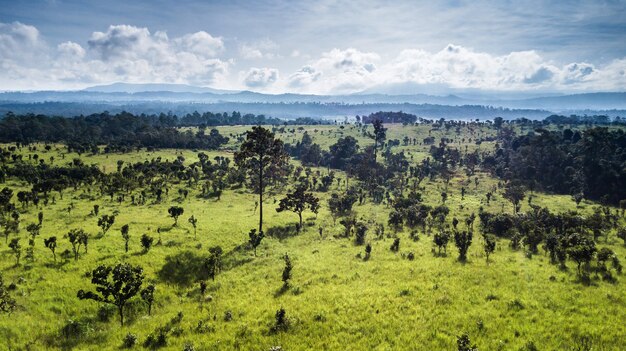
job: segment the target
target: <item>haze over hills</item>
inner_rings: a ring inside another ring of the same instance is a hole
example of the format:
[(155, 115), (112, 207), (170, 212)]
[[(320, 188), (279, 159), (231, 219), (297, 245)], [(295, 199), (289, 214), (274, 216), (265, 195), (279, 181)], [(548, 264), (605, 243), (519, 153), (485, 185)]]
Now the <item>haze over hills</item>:
[(560, 95), (552, 93), (536, 94), (467, 91), (459, 91), (455, 94), (439, 95), (417, 92), (410, 94), (395, 94), (391, 86), (378, 91), (372, 90), (346, 95), (280, 94), (268, 94), (249, 91), (234, 91), (180, 84), (139, 84), (116, 83), (108, 85), (93, 86), (82, 90), (66, 91), (0, 92), (0, 113), (28, 111), (38, 113), (50, 113), (68, 116), (99, 112), (106, 109), (111, 112), (125, 110), (137, 113), (157, 113), (167, 111), (182, 113), (211, 111), (216, 112), (237, 110), (246, 113), (264, 114), (284, 118), (307, 117), (329, 118), (371, 113), (381, 110), (401, 110), (429, 118), (489, 118), (497, 116), (508, 118), (526, 117), (531, 118), (542, 118), (552, 114), (605, 114), (613, 117), (626, 115), (626, 92), (606, 92)]

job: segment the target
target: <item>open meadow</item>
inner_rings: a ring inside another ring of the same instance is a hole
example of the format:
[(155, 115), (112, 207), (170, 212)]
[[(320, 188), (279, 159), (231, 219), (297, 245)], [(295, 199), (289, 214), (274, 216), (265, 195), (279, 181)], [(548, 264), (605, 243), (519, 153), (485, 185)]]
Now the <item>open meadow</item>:
[[(259, 228), (259, 197), (235, 158), (251, 126), (220, 126), (215, 129), (230, 140), (216, 148), (135, 148), (105, 152), (105, 144), (95, 150), (69, 150), (63, 142), (35, 142), (15, 148), (15, 143), (3, 144), (3, 184), (13, 192), (3, 205), (14, 204), (0, 224), (0, 269), (5, 293), (16, 303), (9, 313), (0, 313), (0, 350), (116, 350), (121, 349), (224, 350), (470, 350), (470, 344), (484, 350), (623, 350), (626, 346), (626, 281), (619, 262), (626, 261), (625, 238), (618, 237), (626, 222), (617, 202), (577, 197), (541, 185), (541, 169), (535, 170), (536, 186), (509, 186), (520, 172), (500, 169), (487, 158), (502, 149), (519, 150), (507, 143), (536, 129), (537, 125), (478, 123), (385, 123), (385, 138), (375, 139), (373, 125), (352, 124), (264, 126), (287, 145), (289, 171), (265, 190), (263, 202), (263, 237), (255, 241), (250, 230)], [(92, 279), (98, 266), (114, 266), (123, 262), (144, 269), (141, 289), (124, 305), (122, 325), (116, 304), (78, 296), (80, 290), (96, 292)], [(537, 225), (564, 213), (587, 222), (574, 225), (576, 235), (591, 237), (591, 257), (578, 260), (577, 250), (586, 240), (567, 246), (549, 246), (553, 229)], [(352, 136), (357, 141), (359, 155), (374, 152), (374, 166), (334, 166), (333, 144)], [(27, 173), (41, 165), (68, 168), (64, 177), (75, 179), (93, 164), (96, 176), (33, 190), (35, 184), (45, 184), (46, 178), (16, 175), (17, 169)], [(304, 206), (302, 229), (292, 207), (277, 212), (283, 198), (300, 186), (317, 200), (317, 207)], [(325, 153), (303, 160), (298, 146), (306, 135)], [(584, 131), (589, 126), (549, 125), (545, 132)], [(87, 239), (73, 248), (69, 234), (81, 229)], [(483, 212), (503, 219), (503, 228), (487, 224)], [(469, 237), (466, 258), (460, 258), (458, 249)], [(153, 300), (141, 296), (148, 285), (154, 286)], [(427, 212), (414, 219), (409, 211), (419, 206)], [(55, 236), (55, 252), (43, 240)], [(198, 133), (198, 127), (183, 127), (181, 132)], [(115, 217), (108, 227), (101, 218)], [(461, 349), (464, 336), (471, 341)]]

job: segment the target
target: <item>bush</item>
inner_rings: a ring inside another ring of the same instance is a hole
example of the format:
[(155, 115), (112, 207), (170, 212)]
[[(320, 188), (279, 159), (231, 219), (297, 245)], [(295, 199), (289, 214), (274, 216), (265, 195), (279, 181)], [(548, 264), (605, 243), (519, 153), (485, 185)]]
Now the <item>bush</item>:
[(399, 250), (400, 242), (400, 238), (395, 238), (393, 243), (390, 247), (390, 250), (393, 252), (398, 252)]
[(136, 335), (131, 333), (129, 333), (124, 337), (123, 342), (123, 346), (126, 348), (131, 348), (135, 346), (137, 342), (138, 339)]

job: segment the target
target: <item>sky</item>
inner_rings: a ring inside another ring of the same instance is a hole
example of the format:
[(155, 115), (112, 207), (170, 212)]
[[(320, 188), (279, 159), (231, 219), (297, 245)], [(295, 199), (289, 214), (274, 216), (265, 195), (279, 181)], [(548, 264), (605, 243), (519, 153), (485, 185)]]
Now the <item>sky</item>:
[(211, 1), (189, 0), (168, 1), (0, 0), (0, 90), (72, 90), (116, 82), (139, 83), (175, 83), (224, 89), (247, 90), (269, 93), (344, 94), (363, 92), (422, 93), (444, 94), (461, 91), (564, 93), (607, 91), (626, 91), (626, 0), (514, 1), (455, 0), (441, 1), (339, 1), (237, 0)]

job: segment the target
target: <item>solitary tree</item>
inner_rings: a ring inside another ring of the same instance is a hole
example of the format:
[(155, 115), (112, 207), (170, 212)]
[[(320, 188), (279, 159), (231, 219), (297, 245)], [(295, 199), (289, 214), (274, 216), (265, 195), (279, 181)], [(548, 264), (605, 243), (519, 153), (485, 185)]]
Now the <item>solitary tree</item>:
[(264, 236), (263, 232), (261, 232), (257, 233), (256, 229), (251, 229), (249, 233), (249, 241), (248, 241), (251, 247), (253, 248), (255, 257), (257, 256), (257, 248), (261, 243), (261, 242), (264, 237)]
[(99, 218), (98, 222), (98, 226), (102, 229), (102, 234), (105, 235), (107, 231), (111, 228), (115, 221), (115, 216), (113, 215), (104, 215)]
[(288, 165), (289, 157), (284, 148), (283, 142), (275, 137), (274, 133), (260, 126), (254, 126), (252, 130), (246, 132), (246, 139), (242, 144), (239, 151), (235, 153), (235, 161), (238, 167), (247, 173), (249, 181), (249, 186), (253, 191), (259, 195), (259, 234), (263, 234), (263, 197), (267, 188), (276, 185), (288, 172)]
[(581, 275), (581, 267), (583, 264), (587, 264), (593, 259), (596, 249), (594, 241), (581, 235), (577, 235), (579, 236), (574, 240), (574, 245), (567, 248), (567, 253), (570, 258), (577, 263), (577, 268), (579, 276)]
[(194, 230), (194, 239), (196, 239), (196, 235), (197, 223), (198, 222), (196, 218), (192, 215), (188, 220), (188, 221), (192, 226)]
[(220, 246), (216, 246), (209, 249), (209, 256), (206, 260), (205, 264), (208, 272), (209, 277), (214, 281), (216, 276), (221, 270), (222, 264), (222, 257), (223, 251)]
[(129, 300), (139, 293), (144, 278), (143, 269), (139, 266), (133, 266), (124, 262), (123, 264), (118, 264), (114, 267), (101, 265), (94, 270), (93, 269), (91, 282), (96, 286), (96, 293), (89, 291), (79, 290), (76, 296), (80, 299), (90, 299), (96, 301), (114, 305), (117, 307), (120, 318), (120, 324), (124, 326), (124, 308)]
[(14, 255), (16, 259), (16, 265), (20, 266), (19, 265), (20, 259), (22, 252), (22, 248), (19, 242), (20, 238), (13, 238), (9, 244), (9, 248), (12, 250)]
[(467, 260), (467, 252), (472, 242), (472, 238), (473, 236), (471, 231), (456, 231), (454, 234), (455, 245), (456, 245), (459, 252), (459, 260), (463, 262)]
[(306, 192), (306, 186), (301, 184), (292, 192), (286, 194), (285, 198), (281, 199), (279, 203), (279, 207), (275, 211), (280, 212), (287, 210), (298, 214), (299, 218), (298, 232), (302, 229), (303, 224), (302, 215), (303, 211), (308, 209), (317, 214), (320, 206), (319, 203), (319, 199), (310, 192)]
[(128, 252), (129, 242), (130, 238), (129, 231), (129, 226), (127, 223), (120, 228), (121, 234), (123, 238), (125, 241), (125, 252)]
[(146, 234), (143, 234), (141, 238), (141, 244), (145, 253), (147, 253), (153, 244), (154, 238)]
[(145, 288), (140, 292), (141, 299), (145, 302), (148, 308), (148, 315), (151, 315), (151, 308), (154, 301), (154, 296), (155, 286), (151, 284)]
[(374, 139), (374, 160), (376, 160), (378, 147), (383, 144), (385, 139), (386, 139), (386, 134), (387, 128), (384, 128), (382, 120), (378, 119), (377, 119), (373, 121), (373, 123), (374, 133), (369, 136), (373, 139)]
[(57, 245), (57, 238), (54, 236), (51, 237), (46, 239), (44, 239), (44, 245), (52, 252), (53, 256), (54, 262), (56, 262), (56, 256), (55, 252)]
[(9, 314), (14, 311), (17, 306), (16, 301), (10, 295), (9, 290), (7, 286), (5, 286), (2, 274), (0, 272), (0, 312)]
[(514, 208), (514, 213), (519, 212), (520, 204), (524, 197), (525, 188), (521, 185), (514, 182), (510, 182), (510, 183), (506, 185), (505, 191), (503, 196), (513, 204)]
[(286, 253), (283, 257), (285, 264), (282, 274), (283, 288), (283, 289), (287, 289), (289, 286), (289, 282), (291, 278), (291, 272), (293, 267), (290, 259), (288, 255)]
[(184, 213), (184, 209), (181, 207), (175, 206), (173, 206), (168, 209), (169, 216), (173, 218), (175, 221), (173, 226), (177, 226), (177, 222), (179, 217)]
[(495, 238), (491, 235), (484, 235), (484, 246), (483, 246), (486, 257), (486, 262), (489, 263), (489, 257), (495, 250), (496, 246), (496, 242)]
[(444, 253), (446, 253), (447, 249), (447, 245), (449, 241), (450, 237), (449, 233), (445, 231), (440, 231), (442, 232), (435, 233), (433, 237), (434, 244), (438, 247), (438, 254), (441, 255), (441, 251), (442, 247), (444, 249)]
[(74, 255), (75, 260), (78, 260), (79, 256), (79, 250), (82, 245), (87, 245), (88, 240), (88, 236), (83, 229), (72, 229), (68, 234), (68, 240), (70, 241)]

